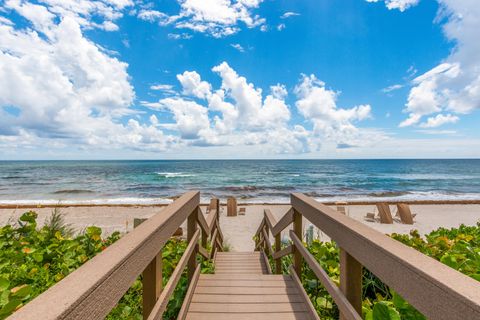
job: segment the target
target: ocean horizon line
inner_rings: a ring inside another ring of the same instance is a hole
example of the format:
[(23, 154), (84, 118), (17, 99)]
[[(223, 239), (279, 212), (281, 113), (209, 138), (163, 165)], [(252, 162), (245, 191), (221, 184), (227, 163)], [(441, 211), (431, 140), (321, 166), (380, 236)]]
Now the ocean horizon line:
[(183, 158), (161, 159), (0, 159), (0, 163), (3, 162), (47, 162), (51, 161), (66, 162), (75, 162), (106, 161), (120, 161), (139, 162), (146, 161), (144, 162), (167, 161), (370, 161), (411, 160), (415, 161), (416, 160), (480, 160), (480, 157), (474, 157), (470, 158), (466, 157), (453, 158), (413, 158), (407, 157), (405, 158)]

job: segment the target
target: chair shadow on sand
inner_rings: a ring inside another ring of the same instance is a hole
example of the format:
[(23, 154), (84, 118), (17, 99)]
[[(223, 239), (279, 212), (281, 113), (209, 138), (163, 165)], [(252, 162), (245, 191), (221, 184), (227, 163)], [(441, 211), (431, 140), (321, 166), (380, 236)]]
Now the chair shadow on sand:
[(404, 224), (414, 224), (414, 218), (417, 214), (412, 214), (410, 208), (408, 204), (397, 204), (397, 211), (395, 217), (393, 217), (389, 206), (387, 203), (377, 203), (376, 208), (378, 212), (378, 216), (374, 213), (367, 213), (364, 219), (370, 222), (379, 222), (383, 224), (393, 224), (394, 220), (400, 222)]

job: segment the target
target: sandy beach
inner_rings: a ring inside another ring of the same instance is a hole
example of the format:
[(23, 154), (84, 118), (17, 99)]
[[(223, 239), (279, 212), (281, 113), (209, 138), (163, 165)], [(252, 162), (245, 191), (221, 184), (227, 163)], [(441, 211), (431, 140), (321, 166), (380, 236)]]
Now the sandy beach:
[[(461, 224), (474, 225), (480, 220), (480, 204), (421, 204), (411, 205), (412, 212), (417, 214), (414, 225), (407, 225), (397, 222), (391, 225), (370, 222), (366, 222), (363, 218), (367, 212), (374, 212), (374, 205), (351, 205), (347, 207), (347, 215), (383, 233), (407, 233), (413, 229), (417, 229), (422, 235), (440, 227), (452, 228)], [(147, 218), (155, 214), (161, 213), (163, 206), (72, 206), (60, 208), (60, 212), (64, 215), (66, 221), (76, 230), (80, 231), (88, 226), (93, 225), (101, 227), (105, 236), (117, 230), (123, 233), (133, 230), (133, 218)], [(289, 205), (254, 205), (238, 206), (246, 208), (246, 214), (233, 217), (226, 217), (226, 209), (222, 206), (221, 215), (221, 227), (227, 242), (230, 246), (232, 251), (251, 251), (254, 246), (252, 238), (263, 217), (263, 210), (268, 207), (278, 219), (289, 209)], [(12, 221), (16, 221), (23, 212), (34, 209), (38, 214), (38, 222), (41, 226), (46, 218), (51, 215), (53, 207), (34, 208), (21, 208), (17, 209), (7, 208), (0, 209), (0, 224), (4, 225)], [(326, 235), (315, 229), (314, 234), (323, 240), (329, 239)], [(304, 229), (309, 226), (309, 222), (304, 220)]]

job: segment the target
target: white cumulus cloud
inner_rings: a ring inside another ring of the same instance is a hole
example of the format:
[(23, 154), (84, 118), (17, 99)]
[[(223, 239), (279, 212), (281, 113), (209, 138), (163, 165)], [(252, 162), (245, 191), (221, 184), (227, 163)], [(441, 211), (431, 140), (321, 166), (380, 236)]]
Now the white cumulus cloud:
[(459, 121), (459, 117), (449, 114), (444, 115), (442, 114), (438, 114), (437, 116), (433, 117), (429, 117), (425, 123), (420, 124), (420, 127), (425, 128), (433, 128), (441, 126), (448, 123), (455, 123)]
[(385, 1), (385, 3), (386, 7), (390, 10), (395, 9), (397, 9), (403, 12), (409, 8), (418, 4), (419, 0), (365, 0), (368, 2), (374, 2)]
[(314, 133), (325, 139), (334, 141), (338, 144), (351, 145), (365, 144), (364, 138), (367, 131), (361, 130), (354, 125), (354, 122), (364, 120), (371, 117), (371, 109), (370, 105), (360, 105), (349, 109), (337, 108), (337, 101), (338, 93), (325, 87), (325, 83), (319, 80), (313, 75), (308, 76), (303, 75), (302, 79), (299, 84), (295, 87), (295, 92), (298, 98), (296, 105), (301, 115), (313, 123), (314, 127)]
[(251, 28), (265, 25), (265, 19), (252, 12), (259, 7), (262, 0), (177, 0), (181, 9), (177, 14), (168, 16), (164, 13), (157, 10), (149, 9), (143, 9), (138, 13), (138, 17), (144, 20), (151, 21), (157, 21), (162, 25), (173, 25), (177, 28), (182, 29), (188, 29), (197, 32), (207, 34), (216, 38), (219, 38), (235, 34), (241, 29), (242, 25)]
[(419, 123), (422, 117), (440, 112), (450, 112), (458, 114), (466, 114), (480, 108), (480, 50), (480, 44), (478, 38), (480, 7), (476, 1), (466, 1), (438, 0), (441, 8), (436, 19), (437, 23), (443, 23), (443, 29), (445, 36), (455, 44), (455, 50), (438, 65), (413, 80), (405, 111), (409, 113), (409, 118), (402, 122), (399, 126), (407, 126)]
[(8, 148), (14, 145), (29, 147), (48, 146), (52, 148), (72, 147), (85, 148), (131, 148), (141, 150), (164, 150), (175, 142), (175, 137), (165, 136), (153, 123), (143, 124), (134, 119), (127, 119), (136, 112), (130, 108), (135, 96), (127, 71), (127, 65), (84, 36), (82, 29), (94, 27), (92, 23), (83, 19), (90, 19), (92, 15), (100, 15), (108, 22), (118, 18), (118, 10), (132, 3), (128, 1), (57, 1), (49, 0), (34, 4), (24, 1), (9, 1), (4, 4), (10, 10), (14, 10), (30, 23), (27, 27), (18, 27), (12, 23), (0, 23), (0, 138), (2, 148)]
[(183, 94), (187, 95), (191, 95), (198, 98), (203, 99), (210, 95), (211, 86), (207, 81), (202, 81), (200, 75), (195, 71), (186, 71), (182, 74), (177, 75), (177, 80), (181, 83), (183, 90)]

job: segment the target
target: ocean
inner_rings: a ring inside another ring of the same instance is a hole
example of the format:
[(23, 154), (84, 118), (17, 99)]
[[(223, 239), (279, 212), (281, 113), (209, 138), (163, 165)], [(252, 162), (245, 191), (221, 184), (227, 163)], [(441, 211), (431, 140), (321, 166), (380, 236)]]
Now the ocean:
[(126, 204), (141, 204), (168, 203), (174, 197), (188, 190), (200, 190), (203, 202), (214, 196), (224, 199), (229, 196), (235, 196), (242, 202), (288, 203), (291, 192), (304, 192), (320, 201), (409, 200), (480, 200), (480, 160), (178, 160), (166, 161), (0, 161), (0, 204), (53, 204), (57, 203)]

